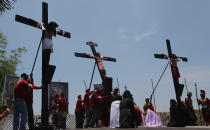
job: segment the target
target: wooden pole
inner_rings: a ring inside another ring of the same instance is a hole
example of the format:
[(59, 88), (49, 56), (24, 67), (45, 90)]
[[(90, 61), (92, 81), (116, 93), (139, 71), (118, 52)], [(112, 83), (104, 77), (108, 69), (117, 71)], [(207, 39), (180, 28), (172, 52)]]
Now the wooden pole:
[(185, 82), (186, 90), (188, 94), (188, 86), (187, 88), (186, 78), (184, 78)]
[(119, 84), (118, 77), (117, 79), (118, 89), (119, 95), (120, 93), (120, 89), (119, 86), (120, 88)]
[(198, 101), (197, 86), (196, 82), (195, 85), (196, 97), (198, 106), (200, 118), (200, 125), (202, 125), (201, 112), (200, 107)]
[[(155, 96), (153, 92), (153, 99), (155, 110), (156, 112), (156, 107)], [(153, 91), (154, 89), (154, 84), (152, 79), (151, 78), (152, 86)]]
[(41, 37), (40, 41), (37, 51), (34, 61), (31, 72), (32, 75), (36, 62), (39, 51), (42, 41), (42, 39)]
[(162, 78), (162, 77), (164, 74), (170, 62), (168, 62), (165, 68), (164, 69), (164, 70), (161, 75), (157, 83), (154, 88), (150, 97), (150, 99), (152, 99), (152, 95), (153, 95), (159, 83)]
[(92, 82), (95, 70), (96, 64), (96, 62), (95, 62), (92, 74), (90, 82), (89, 89), (91, 89)]
[(85, 80), (83, 80), (86, 90), (87, 90), (87, 88)]

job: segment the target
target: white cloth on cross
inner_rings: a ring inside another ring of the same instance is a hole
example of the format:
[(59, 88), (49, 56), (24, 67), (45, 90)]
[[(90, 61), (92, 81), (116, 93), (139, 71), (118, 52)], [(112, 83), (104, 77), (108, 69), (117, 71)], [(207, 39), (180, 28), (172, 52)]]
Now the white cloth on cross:
[(42, 49), (45, 50), (46, 49), (50, 49), (52, 53), (53, 51), (53, 46), (52, 39), (44, 38), (42, 45)]
[(112, 102), (111, 106), (110, 119), (110, 123), (109, 127), (112, 128), (120, 127), (119, 126), (119, 124), (120, 110), (119, 106), (120, 108), (120, 102), (122, 101), (116, 101)]

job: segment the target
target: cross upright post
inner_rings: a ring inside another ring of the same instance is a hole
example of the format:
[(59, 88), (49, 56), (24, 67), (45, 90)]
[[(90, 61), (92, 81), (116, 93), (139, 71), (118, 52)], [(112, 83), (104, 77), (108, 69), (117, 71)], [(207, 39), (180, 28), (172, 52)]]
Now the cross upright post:
[[(44, 63), (43, 59), (44, 61), (43, 52), (42, 54), (42, 83), (43, 87), (42, 92), (42, 102), (41, 117), (41, 124), (44, 125), (48, 125), (49, 123), (49, 108), (48, 93), (48, 84), (46, 78), (43, 77), (46, 77), (46, 67), (44, 67)], [(49, 24), (48, 23), (48, 4), (44, 2), (42, 4), (42, 21), (44, 24), (45, 25)], [(44, 35), (44, 32), (46, 31), (42, 30), (42, 39)]]
[(154, 54), (154, 56), (155, 58), (164, 59), (170, 60), (170, 63), (172, 75), (175, 91), (176, 97), (178, 103), (181, 103), (181, 96), (183, 91), (184, 85), (179, 83), (180, 74), (177, 66), (177, 62), (180, 60), (185, 61), (183, 62), (187, 62), (187, 58), (183, 57), (179, 57), (172, 53), (171, 45), (170, 44), (170, 40), (167, 39), (166, 42), (168, 52), (168, 56), (164, 54)]
[[(48, 85), (51, 81), (55, 70), (56, 66), (50, 65), (48, 63), (47, 67), (45, 63), (44, 65), (45, 60), (42, 52), (42, 87), (43, 85), (42, 92), (42, 101), (41, 118), (41, 127), (43, 127), (43, 129), (52, 129), (52, 128), (49, 124), (49, 106), (48, 89)], [(48, 21), (48, 4), (44, 2), (42, 4), (42, 22), (38, 22), (30, 18), (28, 18), (18, 15), (15, 16), (15, 20), (18, 22), (34, 27), (35, 27), (42, 30), (42, 37), (41, 41), (43, 40), (44, 34), (47, 29)], [(56, 33), (61, 36), (68, 38), (72, 37), (70, 33), (60, 29), (56, 28)], [(38, 49), (37, 53), (39, 51), (39, 47)], [(33, 68), (35, 64), (36, 63), (34, 63)], [(32, 71), (33, 73), (33, 69), (32, 67)], [(35, 60), (36, 62), (36, 57)], [(41, 45), (41, 42), (40, 43)], [(39, 46), (40, 48), (40, 45)]]

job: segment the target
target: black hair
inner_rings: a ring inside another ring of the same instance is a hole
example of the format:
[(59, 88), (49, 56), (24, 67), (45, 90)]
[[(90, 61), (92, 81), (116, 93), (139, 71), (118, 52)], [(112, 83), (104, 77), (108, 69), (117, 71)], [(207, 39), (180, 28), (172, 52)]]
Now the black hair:
[(116, 100), (120, 100), (121, 101), (122, 100), (122, 96), (121, 95), (117, 95), (119, 96), (116, 96)]
[(21, 78), (29, 76), (25, 73), (22, 73), (21, 76)]
[(125, 90), (123, 94), (123, 98), (133, 98), (132, 95), (129, 90)]
[(56, 35), (56, 29), (54, 29), (58, 27), (58, 24), (55, 22), (51, 22), (49, 23), (48, 23), (46, 27), (46, 31), (51, 32), (52, 32), (55, 37)]
[(176, 100), (175, 99), (171, 99), (170, 102), (172, 105), (176, 105)]
[(146, 97), (145, 102), (149, 102), (150, 100), (151, 99), (147, 98)]

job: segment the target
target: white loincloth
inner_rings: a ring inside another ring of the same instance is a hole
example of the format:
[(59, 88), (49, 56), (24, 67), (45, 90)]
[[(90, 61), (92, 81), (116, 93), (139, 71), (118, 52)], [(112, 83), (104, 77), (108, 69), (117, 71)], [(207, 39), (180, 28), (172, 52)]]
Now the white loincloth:
[(114, 128), (119, 127), (119, 123), (120, 113), (120, 107), (119, 109), (120, 105), (120, 102), (122, 101), (114, 101), (113, 103), (112, 101), (111, 107), (110, 118), (110, 122), (109, 126), (110, 128)]
[(50, 49), (52, 53), (53, 51), (53, 46), (52, 39), (44, 38), (42, 45), (42, 49), (45, 50), (46, 49)]
[(158, 127), (163, 126), (163, 125), (160, 118), (156, 113), (149, 109), (147, 111), (147, 115), (145, 116), (142, 115), (143, 125), (149, 127)]

